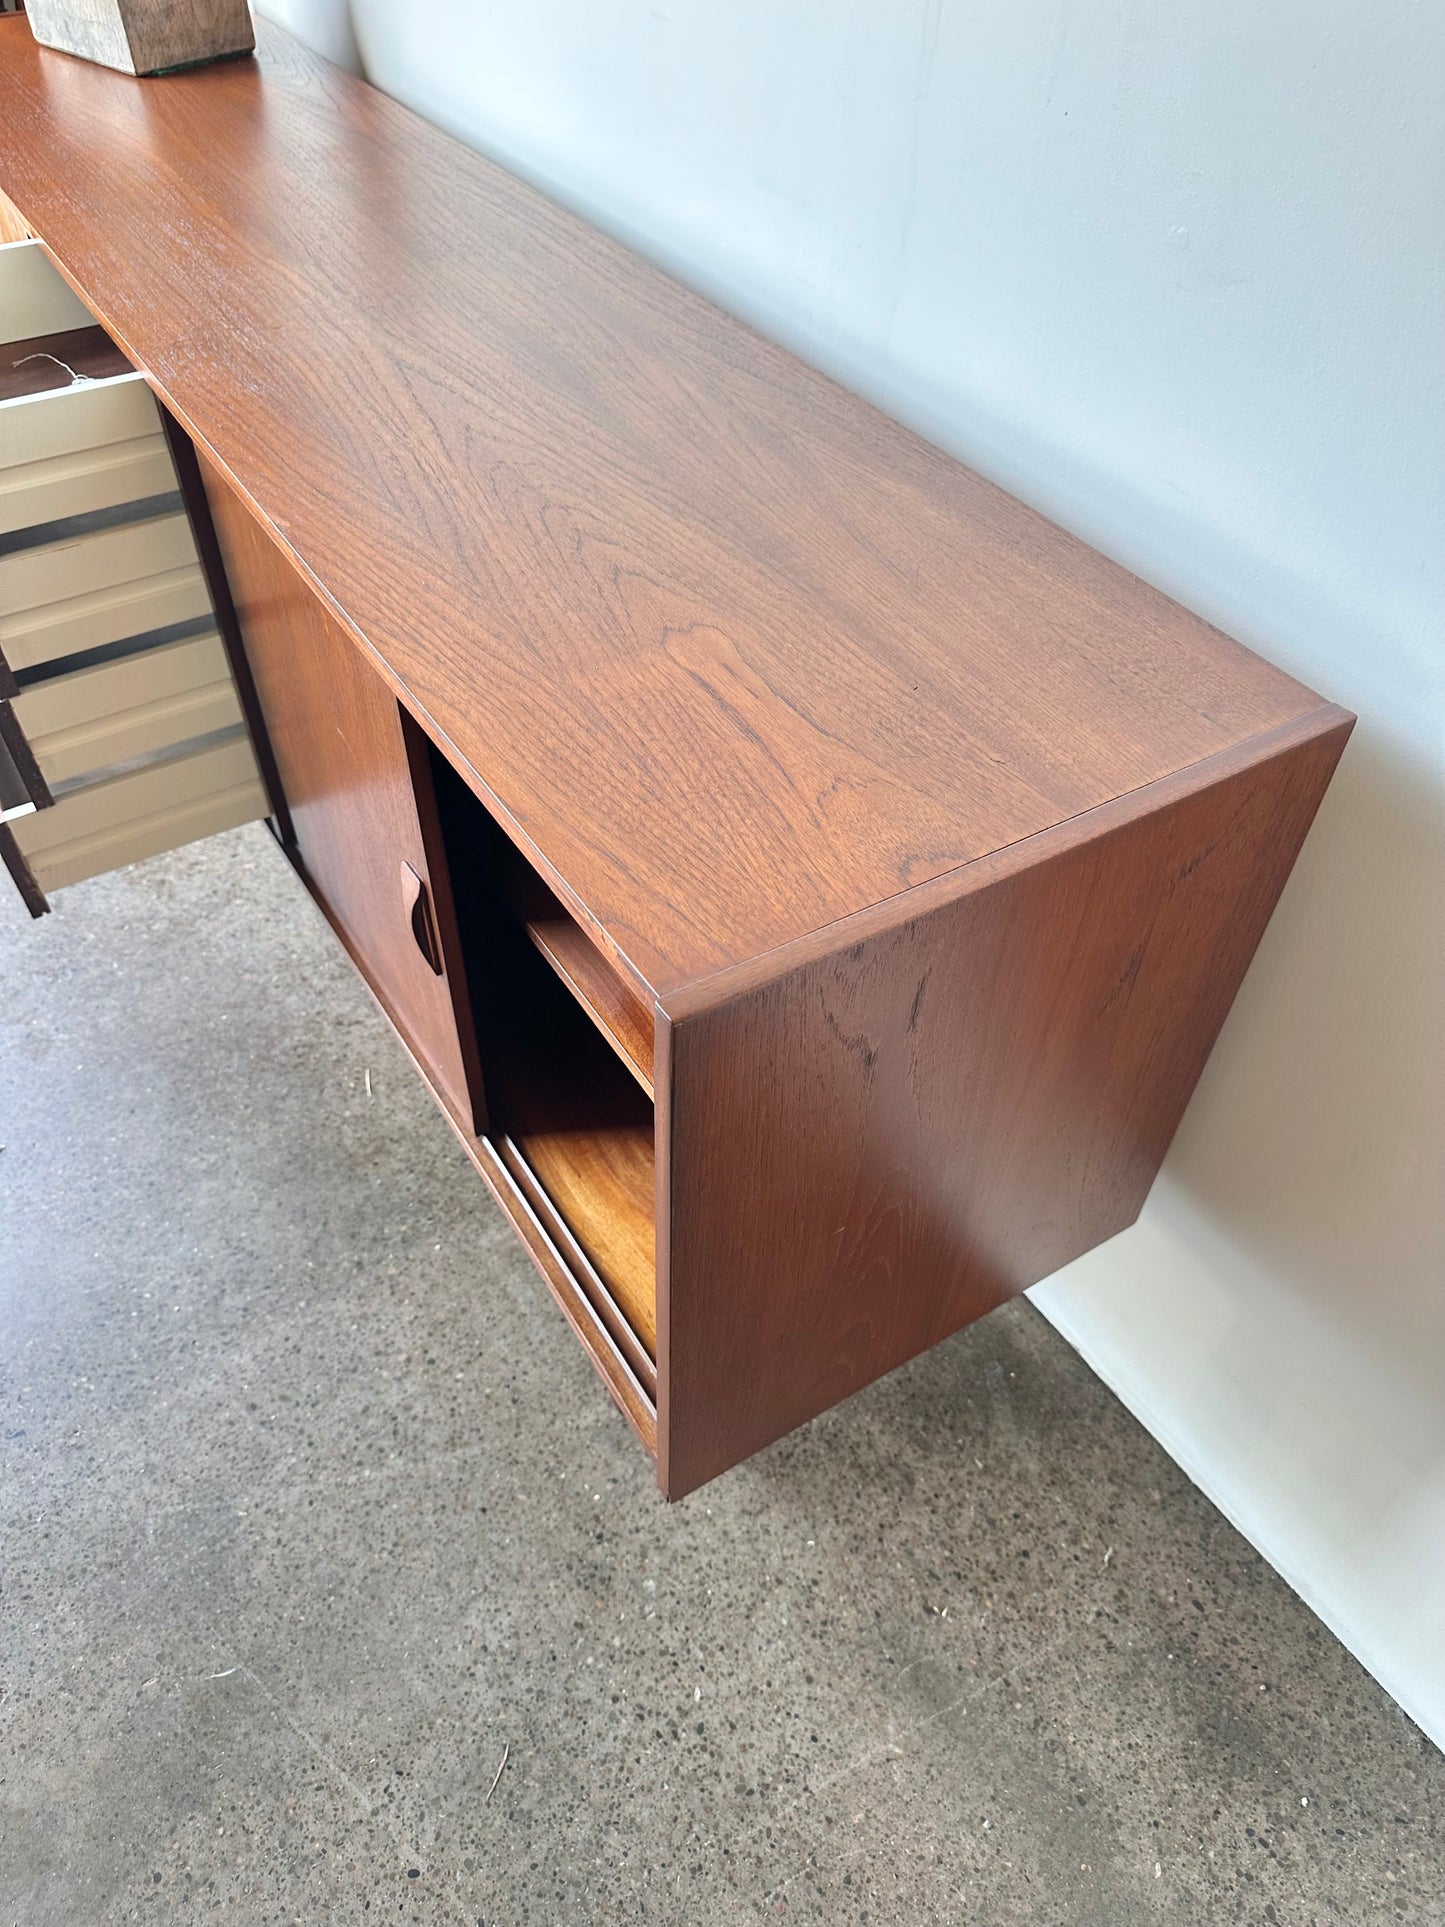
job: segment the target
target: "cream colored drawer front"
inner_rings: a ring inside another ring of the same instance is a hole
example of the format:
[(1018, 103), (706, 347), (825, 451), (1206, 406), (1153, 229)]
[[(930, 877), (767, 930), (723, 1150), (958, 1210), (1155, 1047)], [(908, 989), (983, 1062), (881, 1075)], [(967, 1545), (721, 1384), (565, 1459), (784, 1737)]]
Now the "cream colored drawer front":
[(225, 742), (89, 786), (62, 797), (54, 807), (19, 819), (11, 826), (42, 890), (53, 890), (266, 815), (267, 805), (248, 737), (240, 733)]
[(37, 240), (21, 240), (0, 246), (0, 343), (95, 325), (94, 317), (72, 291)]
[[(9, 756), (0, 771), (0, 808), (26, 810), (21, 766), (44, 801), (31, 755), (56, 797), (53, 805), (13, 817), (10, 828), (42, 891), (50, 891), (268, 814), (268, 806), (221, 637), (212, 625), (180, 641), (136, 644), (175, 624), (212, 624), (215, 616), (188, 519), (183, 513), (145, 514), (179, 487), (157, 405), (139, 373), (0, 400), (0, 534), (12, 552), (0, 554), (0, 650), (22, 684), (4, 712), (22, 765)], [(36, 242), (0, 245), (0, 344), (91, 326), (93, 318)], [(112, 525), (76, 535), (74, 518), (95, 517)], [(71, 660), (93, 650), (103, 656), (72, 667)]]
[(19, 610), (121, 586), (134, 580), (195, 563), (194, 544), (185, 514), (178, 512), (0, 556), (0, 609)]
[(70, 654), (212, 613), (209, 595), (185, 515), (174, 514), (0, 557), (0, 648), (14, 671), (59, 661)]
[(13, 707), (46, 780), (53, 786), (242, 723), (242, 713), (221, 638), (214, 632), (36, 683), (14, 699)]
[(126, 374), (104, 382), (0, 401), (0, 535), (172, 492), (178, 487), (174, 469), (161, 429), (157, 405), (140, 374)]

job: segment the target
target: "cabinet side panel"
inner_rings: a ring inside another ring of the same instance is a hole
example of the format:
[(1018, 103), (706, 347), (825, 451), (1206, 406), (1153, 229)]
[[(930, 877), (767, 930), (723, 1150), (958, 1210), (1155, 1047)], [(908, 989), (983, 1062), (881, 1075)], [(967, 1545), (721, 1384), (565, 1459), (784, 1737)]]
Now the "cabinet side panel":
[(1136, 1218), (1279, 895), (1348, 733), (1348, 721), (1170, 804), (673, 1026), (671, 1037), (667, 1354), (659, 1410), (660, 1480), (679, 1497), (1126, 1227)]

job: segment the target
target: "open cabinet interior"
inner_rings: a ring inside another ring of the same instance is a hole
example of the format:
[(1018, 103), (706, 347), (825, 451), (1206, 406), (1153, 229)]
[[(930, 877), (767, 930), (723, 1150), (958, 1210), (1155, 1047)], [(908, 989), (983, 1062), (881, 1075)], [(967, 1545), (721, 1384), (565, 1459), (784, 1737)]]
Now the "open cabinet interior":
[(444, 758), (432, 753), (433, 781), (477, 1035), (486, 1105), (486, 1139), (516, 1192), (561, 1259), (650, 1401), (656, 1400), (655, 1170), (651, 1019), (639, 998), (516, 850)]
[(65, 390), (82, 383), (114, 378), (131, 373), (131, 365), (122, 351), (97, 323), (88, 323), (6, 341), (0, 356), (0, 401)]

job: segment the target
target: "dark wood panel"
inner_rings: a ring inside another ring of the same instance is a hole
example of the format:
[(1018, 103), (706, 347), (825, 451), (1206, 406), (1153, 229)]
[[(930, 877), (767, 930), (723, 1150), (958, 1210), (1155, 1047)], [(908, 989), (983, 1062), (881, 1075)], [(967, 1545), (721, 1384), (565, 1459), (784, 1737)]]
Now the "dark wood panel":
[(664, 1156), (671, 1202), (668, 1274), (660, 1282), (659, 1475), (667, 1493), (684, 1493), (1134, 1222), (1239, 985), (1349, 731), (1348, 717), (1276, 755), (939, 906), (919, 921), (872, 936), (670, 1026), (670, 1107)]
[(0, 21), (0, 180), (119, 338), (314, 577), (572, 909), (660, 993), (746, 959), (1279, 725), (1312, 705), (1306, 691), (1130, 575), (503, 172), (261, 23), (260, 58), (147, 86), (36, 49), (20, 21)]
[[(396, 699), (215, 472), (202, 461), (201, 473), (239, 626), (294, 835), (293, 855), (389, 1015), (427, 1071), (463, 1117), (479, 1128), (484, 1118), (465, 974), (442, 941), (452, 924), (445, 863), (433, 871), (418, 812), (413, 768)], [(433, 936), (443, 968), (438, 972), (426, 951)]]
[(0, 344), (0, 401), (70, 387), (77, 378), (96, 380), (109, 378), (130, 372), (130, 363), (101, 327), (93, 326)]

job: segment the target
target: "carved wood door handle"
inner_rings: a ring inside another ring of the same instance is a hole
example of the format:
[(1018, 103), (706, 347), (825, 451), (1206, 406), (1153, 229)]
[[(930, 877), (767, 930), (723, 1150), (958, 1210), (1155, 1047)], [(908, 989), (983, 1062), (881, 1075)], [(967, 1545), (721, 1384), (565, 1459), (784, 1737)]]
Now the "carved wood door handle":
[(400, 866), (403, 901), (408, 913), (412, 933), (421, 954), (436, 975), (443, 975), (442, 957), (428, 885), (409, 863), (403, 861)]

